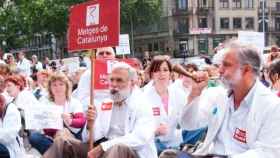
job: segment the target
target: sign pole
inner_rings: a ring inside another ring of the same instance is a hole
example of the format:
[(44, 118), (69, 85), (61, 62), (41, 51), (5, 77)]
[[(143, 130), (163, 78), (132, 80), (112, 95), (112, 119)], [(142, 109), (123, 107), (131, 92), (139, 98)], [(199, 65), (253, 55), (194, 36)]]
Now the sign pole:
[[(94, 72), (95, 68), (95, 52), (96, 52), (95, 50), (91, 50), (91, 58), (90, 56), (91, 62), (91, 77), (90, 94), (90, 106), (94, 106), (92, 107), (95, 108), (94, 105), (94, 88), (95, 82), (94, 84), (95, 79), (94, 81), (95, 71)], [(94, 121), (89, 121), (88, 124), (90, 124), (89, 129), (89, 151), (93, 148), (93, 144), (94, 142), (93, 138), (94, 134), (93, 135), (94, 130), (93, 129), (94, 125)]]

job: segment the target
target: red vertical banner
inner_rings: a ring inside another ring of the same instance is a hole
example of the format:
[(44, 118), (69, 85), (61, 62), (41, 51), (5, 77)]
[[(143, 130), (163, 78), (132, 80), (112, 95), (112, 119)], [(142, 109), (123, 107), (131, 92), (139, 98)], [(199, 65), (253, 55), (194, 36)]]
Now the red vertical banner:
[(68, 51), (74, 51), (87, 49), (91, 49), (110, 46), (117, 46), (119, 42), (120, 26), (120, 4), (119, 0), (92, 0), (92, 1), (75, 5), (70, 8), (69, 24), (68, 33)]

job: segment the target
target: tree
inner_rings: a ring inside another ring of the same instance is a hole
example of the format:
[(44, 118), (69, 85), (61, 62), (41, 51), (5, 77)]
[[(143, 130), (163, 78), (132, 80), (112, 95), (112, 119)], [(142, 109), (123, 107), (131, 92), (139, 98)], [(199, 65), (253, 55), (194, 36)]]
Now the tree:
[[(7, 0), (5, 1), (1, 1), (0, 6), (0, 42), (5, 41), (7, 50), (15, 48), (21, 48), (27, 45), (28, 41), (39, 35), (50, 35), (56, 39), (56, 50), (59, 54), (62, 52), (66, 43), (66, 36), (68, 24), (69, 7), (75, 4), (81, 3), (88, 0)], [(132, 40), (133, 42), (133, 31), (135, 26), (142, 24), (149, 24), (154, 22), (160, 17), (161, 9), (161, 0), (120, 0), (121, 4), (121, 28), (122, 32), (126, 32), (126, 30), (131, 30)]]
[(159, 18), (160, 18), (161, 12), (162, 3), (161, 0), (121, 0), (121, 31), (124, 32), (128, 32), (129, 29), (130, 31), (131, 41), (131, 45), (134, 56), (134, 42), (133, 44), (134, 36), (134, 32), (135, 26), (139, 26), (139, 25), (143, 26), (157, 23)]

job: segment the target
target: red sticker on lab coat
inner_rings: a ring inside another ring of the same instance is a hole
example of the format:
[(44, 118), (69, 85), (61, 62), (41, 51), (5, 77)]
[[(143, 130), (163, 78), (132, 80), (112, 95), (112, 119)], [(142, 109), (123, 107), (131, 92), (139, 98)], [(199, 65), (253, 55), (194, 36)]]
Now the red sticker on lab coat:
[(111, 110), (112, 108), (112, 104), (114, 103), (110, 102), (103, 102), (101, 108), (101, 110), (105, 111), (106, 110)]
[(155, 116), (159, 116), (160, 114), (160, 108), (158, 107), (154, 107), (152, 108), (153, 110), (153, 115)]
[(234, 137), (233, 135), (234, 139), (238, 140), (238, 141), (243, 143), (247, 143), (246, 138), (246, 131), (238, 128), (236, 128), (234, 133)]

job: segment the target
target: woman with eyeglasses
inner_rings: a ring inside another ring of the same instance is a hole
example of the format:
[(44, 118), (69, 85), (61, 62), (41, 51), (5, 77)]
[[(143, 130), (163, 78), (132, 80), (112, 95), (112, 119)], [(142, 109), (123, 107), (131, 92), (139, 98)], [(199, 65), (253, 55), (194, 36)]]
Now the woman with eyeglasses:
[(164, 150), (170, 148), (179, 148), (180, 143), (182, 142), (181, 131), (178, 127), (179, 114), (186, 101), (184, 95), (177, 87), (172, 85), (171, 77), (172, 67), (171, 63), (170, 63), (169, 59), (163, 56), (158, 56), (153, 59), (149, 68), (149, 74), (152, 79), (151, 85), (144, 90), (144, 94), (153, 111), (154, 118), (155, 118), (157, 127), (155, 133), (155, 139), (158, 155)]

